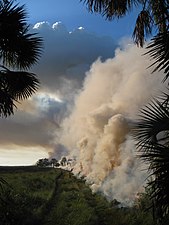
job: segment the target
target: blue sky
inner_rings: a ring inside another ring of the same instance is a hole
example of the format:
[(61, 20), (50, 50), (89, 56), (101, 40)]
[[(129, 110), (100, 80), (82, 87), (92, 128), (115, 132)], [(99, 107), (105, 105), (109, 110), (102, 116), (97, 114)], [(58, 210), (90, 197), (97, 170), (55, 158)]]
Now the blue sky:
[(71, 30), (80, 26), (85, 27), (88, 31), (98, 33), (96, 34), (111, 35), (114, 39), (118, 39), (124, 36), (129, 36), (132, 34), (136, 17), (136, 12), (131, 14), (127, 16), (122, 19), (118, 20), (117, 19), (111, 22), (106, 20), (101, 15), (93, 13), (93, 14), (89, 13), (87, 9), (85, 4), (84, 4), (78, 0), (47, 0), (49, 1), (41, 0), (30, 0), (28, 1), (22, 0), (19, 1), (20, 4), (25, 4), (29, 15), (29, 22), (33, 24), (37, 22), (43, 21), (47, 21), (51, 23), (58, 21), (60, 21), (65, 24), (67, 28)]

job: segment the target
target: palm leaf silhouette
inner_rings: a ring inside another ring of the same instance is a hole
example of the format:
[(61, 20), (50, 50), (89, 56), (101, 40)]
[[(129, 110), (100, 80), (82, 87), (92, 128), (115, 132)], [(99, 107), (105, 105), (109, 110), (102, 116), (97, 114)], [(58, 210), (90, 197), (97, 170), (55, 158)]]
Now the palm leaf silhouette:
[(154, 203), (155, 208), (157, 217), (164, 218), (168, 214), (169, 210), (169, 192), (168, 188), (169, 184), (169, 95), (163, 92), (163, 95), (157, 99), (155, 99), (141, 110), (140, 120), (137, 122), (132, 131), (134, 137), (136, 141), (136, 145), (139, 150), (141, 158), (147, 163), (148, 163), (149, 167), (150, 176), (152, 179), (148, 184), (150, 188), (150, 196)]
[(150, 14), (148, 10), (142, 10), (139, 14), (137, 18), (133, 34), (133, 38), (136, 44), (139, 46), (143, 47), (143, 46), (145, 42), (145, 36), (148, 36), (152, 34), (152, 19)]
[(102, 16), (107, 17), (105, 18), (111, 20), (116, 17), (119, 18), (125, 16), (133, 7), (134, 6), (138, 5), (138, 4), (143, 1), (135, 0), (80, 0), (80, 1), (85, 3), (88, 7), (88, 10), (91, 12), (96, 12), (102, 14)]
[(149, 54), (154, 61), (155, 62), (150, 65), (152, 66), (156, 66), (154, 70), (152, 71), (154, 72), (158, 70), (163, 70), (165, 74), (164, 80), (162, 81), (166, 81), (168, 79), (169, 75), (169, 31), (165, 31), (167, 32), (160, 33), (154, 37), (148, 46), (148, 48), (147, 46), (148, 52), (145, 54)]
[(26, 72), (27, 71), (12, 71), (4, 67), (0, 70), (0, 116), (5, 116), (5, 117), (14, 113), (14, 109), (16, 106), (13, 102), (25, 99), (26, 99), (32, 95), (38, 89), (39, 85), (39, 80), (37, 79), (35, 74)]
[(11, 6), (13, 5), (13, 1), (5, 3), (4, 4), (2, 0), (0, 6), (0, 59), (2, 60), (3, 64), (4, 65), (14, 67), (21, 69), (28, 69), (32, 64), (36, 63), (39, 58), (41, 54), (42, 40), (40, 37), (36, 37), (34, 33), (32, 34), (28, 33), (29, 29), (29, 27), (26, 22), (26, 13), (24, 8), (24, 4), (23, 6), (17, 6), (19, 5)]
[(80, 0), (80, 2), (82, 2), (87, 5), (89, 12), (94, 12), (99, 13), (104, 17), (109, 20), (114, 20), (112, 19), (118, 18), (118, 19), (123, 17), (130, 13), (133, 9), (133, 8), (137, 9), (136, 8), (140, 10), (140, 14), (139, 12), (138, 15), (133, 33), (133, 37), (136, 44), (142, 47), (144, 45), (146, 37), (152, 34), (153, 27), (157, 27), (157, 32), (163, 33), (161, 32), (166, 32), (168, 28), (168, 19), (169, 15), (168, 10), (168, 0), (160, 0), (156, 1), (148, 0), (97, 0)]
[[(14, 108), (16, 108), (15, 102), (25, 99), (29, 97), (38, 89), (39, 85), (39, 80), (37, 79), (35, 74), (25, 71), (38, 61), (41, 54), (42, 40), (39, 36), (38, 38), (35, 33), (29, 33), (29, 27), (26, 21), (26, 12), (24, 6), (13, 5), (14, 1), (1, 0), (0, 3), (0, 60), (2, 64), (0, 67), (0, 116), (4, 116), (6, 117), (14, 113)], [(13, 72), (10, 68), (16, 69)]]

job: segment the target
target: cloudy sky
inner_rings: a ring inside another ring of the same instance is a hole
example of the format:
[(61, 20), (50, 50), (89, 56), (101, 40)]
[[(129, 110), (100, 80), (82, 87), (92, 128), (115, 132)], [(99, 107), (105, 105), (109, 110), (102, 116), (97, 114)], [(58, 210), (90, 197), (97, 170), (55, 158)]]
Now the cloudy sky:
[[(78, 99), (85, 87), (91, 74), (95, 74), (95, 72), (90, 72), (97, 70), (94, 62), (98, 62), (98, 67), (102, 70), (102, 77), (110, 70), (109, 66), (103, 68), (99, 66), (101, 64), (107, 65), (105, 60), (116, 57), (118, 51), (122, 51), (126, 39), (131, 36), (135, 20), (135, 13), (119, 21), (116, 20), (112, 22), (106, 21), (99, 15), (88, 13), (86, 6), (79, 2), (79, 0), (50, 0), (46, 1), (38, 0), (31, 0), (27, 1), (21, 0), (19, 4), (25, 4), (29, 16), (28, 21), (32, 26), (32, 32), (37, 31), (44, 40), (44, 48), (42, 56), (38, 64), (33, 67), (31, 71), (36, 73), (40, 80), (41, 86), (39, 90), (32, 98), (21, 103), (13, 116), (6, 119), (2, 118), (0, 120), (1, 129), (0, 132), (0, 165), (28, 165), (33, 164), (40, 158), (51, 156), (60, 157), (67, 153), (68, 148), (64, 143), (64, 129), (71, 130), (69, 126), (65, 128), (66, 119), (71, 117), (76, 107), (78, 108), (77, 104)], [(97, 84), (93, 83), (92, 90), (95, 90), (95, 84), (100, 90), (97, 95), (102, 95), (102, 101), (111, 96), (110, 93), (105, 95), (107, 88), (111, 88), (108, 84), (102, 87), (102, 81)], [(119, 64), (116, 72), (118, 75), (121, 68), (121, 64)], [(79, 104), (85, 106), (86, 100)], [(75, 128), (80, 121), (76, 121)], [(131, 46), (128, 41), (127, 46)], [(91, 100), (93, 95), (90, 95)]]

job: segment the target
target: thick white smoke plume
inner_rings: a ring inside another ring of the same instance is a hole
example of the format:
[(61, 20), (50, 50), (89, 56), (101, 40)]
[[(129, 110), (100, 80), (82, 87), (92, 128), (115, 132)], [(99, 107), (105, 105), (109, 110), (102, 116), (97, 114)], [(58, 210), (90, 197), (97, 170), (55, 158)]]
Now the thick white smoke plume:
[(137, 193), (142, 190), (147, 173), (143, 164), (138, 158), (133, 139), (130, 134), (130, 126), (136, 119), (140, 108), (150, 100), (152, 96), (157, 95), (162, 88), (161, 80), (163, 76), (157, 73), (151, 74), (151, 70), (145, 69), (149, 66), (150, 62), (143, 54), (145, 50), (140, 49), (129, 44), (126, 50), (117, 50), (114, 58), (102, 62), (98, 59), (92, 66), (86, 77), (82, 90), (76, 98), (73, 112), (69, 117), (65, 119), (62, 125), (62, 133), (59, 138), (60, 143), (64, 145), (69, 151), (69, 158), (76, 158), (76, 163), (73, 172), (80, 176), (85, 176), (86, 181), (91, 187), (93, 191), (98, 191), (102, 192), (110, 199), (116, 199), (124, 204), (132, 204)]

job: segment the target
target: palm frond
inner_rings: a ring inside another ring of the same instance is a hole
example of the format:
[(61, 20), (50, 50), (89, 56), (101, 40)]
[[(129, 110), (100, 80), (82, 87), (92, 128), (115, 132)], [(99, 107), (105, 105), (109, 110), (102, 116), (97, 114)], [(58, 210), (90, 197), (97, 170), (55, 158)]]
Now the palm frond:
[(157, 144), (161, 141), (169, 143), (169, 139), (168, 135), (166, 140), (163, 136), (163, 140), (160, 139), (156, 136), (161, 132), (168, 131), (169, 129), (169, 107), (168, 100), (165, 99), (162, 103), (161, 100), (167, 97), (169, 98), (169, 96), (168, 95), (164, 93), (164, 95), (158, 99), (151, 100), (153, 101), (139, 111), (141, 112), (140, 117), (140, 118), (134, 126), (132, 132), (137, 141), (137, 145), (139, 148), (143, 148), (143, 152), (147, 149), (151, 149), (151, 147)]
[(26, 12), (24, 8), (24, 4), (23, 6), (14, 5), (13, 7), (13, 2), (3, 3), (3, 5), (1, 0), (0, 15), (0, 58), (3, 62), (4, 65), (13, 67), (21, 69), (29, 69), (32, 64), (36, 63), (39, 58), (41, 54), (42, 40), (40, 37), (36, 37), (35, 34), (29, 34), (29, 28), (26, 22)]
[(35, 74), (24, 71), (12, 71), (8, 69), (3, 67), (0, 71), (1, 83), (1, 88), (5, 91), (11, 96), (12, 96), (14, 100), (21, 100), (25, 99), (29, 97), (38, 89), (39, 85), (39, 80), (37, 79)]
[(133, 128), (132, 133), (136, 142), (136, 145), (140, 153), (141, 158), (149, 165), (149, 169), (151, 180), (148, 184), (150, 188), (150, 196), (154, 203), (155, 207), (156, 214), (159, 218), (163, 218), (169, 214), (169, 192), (168, 188), (169, 184), (169, 95), (165, 93), (157, 99), (152, 100), (152, 102), (146, 106), (141, 110), (140, 120), (135, 124)]
[(32, 95), (38, 89), (39, 85), (39, 80), (37, 79), (35, 74), (26, 72), (24, 71), (12, 71), (8, 69), (3, 66), (1, 66), (0, 75), (0, 117), (6, 117), (11, 115), (14, 114), (14, 109), (17, 108), (15, 104), (15, 102), (17, 102), (21, 100), (26, 99)]
[(14, 104), (14, 100), (12, 96), (7, 93), (0, 88), (0, 117), (6, 117), (11, 115), (14, 114), (14, 108), (16, 108), (16, 105)]
[(27, 16), (26, 12), (24, 8), (24, 5), (20, 6), (17, 4), (13, 6), (13, 2), (15, 1), (0, 1), (0, 16), (1, 30), (6, 32), (0, 35), (5, 35), (11, 33), (12, 29), (14, 34), (15, 34), (23, 31), (27, 23), (26, 22), (26, 16)]
[(133, 38), (136, 44), (139, 46), (143, 47), (143, 46), (145, 42), (145, 37), (149, 35), (151, 35), (152, 31), (152, 21), (149, 11), (145, 10), (142, 10), (139, 14), (137, 18), (135, 28), (133, 34)]
[(149, 2), (149, 9), (151, 9), (154, 22), (158, 28), (158, 31), (161, 33), (166, 32), (168, 28), (167, 29), (168, 24), (169, 16), (168, 6), (169, 4), (168, 0), (159, 0), (153, 1), (155, 0), (151, 0), (147, 2)]
[(164, 70), (165, 76), (163, 81), (165, 81), (168, 79), (169, 75), (169, 31), (167, 31), (163, 33), (160, 33), (154, 37), (150, 43), (147, 48), (148, 50), (149, 51), (145, 54), (149, 54), (152, 59), (155, 60), (153, 64), (150, 65), (150, 67), (155, 65), (156, 66), (154, 70), (152, 72), (163, 70)]
[(89, 11), (92, 12), (100, 13), (103, 16), (110, 20), (116, 17), (119, 18), (125, 16), (127, 12), (131, 10), (134, 5), (138, 5), (138, 4), (143, 1), (135, 0), (79, 0), (82, 2), (87, 5)]
[(41, 38), (34, 36), (37, 34), (35, 33), (33, 34), (23, 34), (17, 37), (17, 39), (11, 39), (7, 46), (5, 44), (1, 50), (1, 56), (3, 60), (3, 64), (8, 66), (20, 69), (27, 69), (31, 66), (37, 62), (41, 55), (41, 50), (42, 42)]
[(150, 198), (153, 200), (154, 204), (154, 209), (156, 213), (156, 217), (159, 218), (164, 219), (169, 213), (169, 189), (168, 191), (169, 183), (169, 147), (162, 145), (157, 144), (156, 146), (154, 145), (151, 149), (151, 151), (143, 152), (142, 157), (149, 165), (149, 169), (152, 179), (148, 184), (148, 186), (150, 190)]

